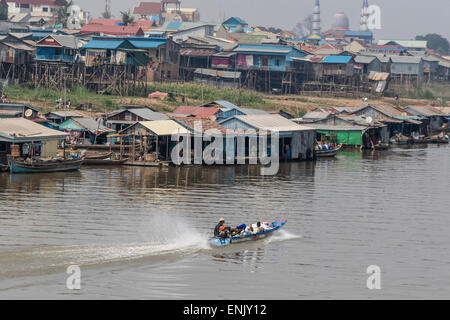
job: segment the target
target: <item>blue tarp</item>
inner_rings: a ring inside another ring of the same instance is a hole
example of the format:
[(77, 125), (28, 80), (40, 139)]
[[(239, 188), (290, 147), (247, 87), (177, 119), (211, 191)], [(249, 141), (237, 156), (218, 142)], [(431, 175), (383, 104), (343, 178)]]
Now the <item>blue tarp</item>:
[(346, 64), (350, 62), (352, 58), (351, 56), (326, 56), (322, 61), (322, 63), (333, 63), (342, 64)]
[(83, 48), (86, 49), (101, 49), (114, 50), (118, 48), (124, 41), (125, 40), (99, 40), (93, 39), (88, 42)]

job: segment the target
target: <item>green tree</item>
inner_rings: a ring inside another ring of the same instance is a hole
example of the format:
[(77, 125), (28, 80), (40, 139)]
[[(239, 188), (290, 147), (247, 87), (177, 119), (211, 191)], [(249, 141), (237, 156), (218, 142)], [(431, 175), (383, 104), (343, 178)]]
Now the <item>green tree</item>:
[(130, 10), (126, 11), (121, 11), (122, 20), (122, 24), (125, 26), (127, 26), (133, 23), (134, 21), (134, 17), (132, 15)]
[(435, 51), (440, 54), (444, 55), (449, 54), (450, 45), (448, 40), (440, 35), (435, 33), (431, 33), (433, 34), (428, 34), (424, 36), (419, 35), (414, 39), (418, 40), (427, 41), (427, 48), (431, 49)]
[(54, 13), (55, 24), (62, 24), (65, 28), (68, 18), (68, 8), (73, 5), (73, 1), (71, 0), (69, 1), (65, 1), (65, 4), (62, 6), (57, 10)]

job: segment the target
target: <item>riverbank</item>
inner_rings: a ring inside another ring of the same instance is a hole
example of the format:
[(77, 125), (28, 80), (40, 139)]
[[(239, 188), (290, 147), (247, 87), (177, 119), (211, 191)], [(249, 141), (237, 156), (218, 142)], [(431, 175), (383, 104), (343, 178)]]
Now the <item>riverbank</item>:
[(64, 97), (75, 107), (80, 106), (82, 110), (87, 110), (97, 113), (106, 113), (119, 109), (122, 104), (148, 105), (160, 112), (171, 112), (181, 105), (200, 105), (211, 101), (222, 100), (227, 100), (239, 106), (252, 107), (269, 111), (277, 111), (282, 110), (289, 113), (295, 117), (302, 117), (306, 112), (319, 107), (363, 107), (368, 103), (379, 104), (388, 103), (402, 106), (413, 105), (429, 105), (442, 106), (446, 103), (432, 99), (420, 99), (402, 98), (398, 101), (390, 97), (369, 98), (366, 103), (360, 99), (340, 98), (324, 95), (317, 96), (301, 95), (269, 95), (249, 90), (227, 89), (219, 89), (214, 87), (190, 83), (181, 84), (165, 83), (155, 83), (148, 86), (148, 94), (157, 91), (169, 93), (164, 100), (145, 97), (127, 97), (108, 95), (101, 95), (81, 87), (69, 90), (65, 93), (41, 88), (33, 89), (17, 85), (5, 86), (4, 91), (9, 102), (17, 102), (29, 104), (37, 108), (44, 113), (55, 109), (56, 100)]

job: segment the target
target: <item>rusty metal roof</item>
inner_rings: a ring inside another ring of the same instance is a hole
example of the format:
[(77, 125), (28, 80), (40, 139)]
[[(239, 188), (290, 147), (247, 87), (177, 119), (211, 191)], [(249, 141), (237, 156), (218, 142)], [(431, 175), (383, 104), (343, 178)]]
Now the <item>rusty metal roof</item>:
[(390, 74), (391, 73), (382, 72), (370, 71), (369, 76), (368, 74), (368, 78), (369, 80), (380, 81), (385, 81), (389, 78)]

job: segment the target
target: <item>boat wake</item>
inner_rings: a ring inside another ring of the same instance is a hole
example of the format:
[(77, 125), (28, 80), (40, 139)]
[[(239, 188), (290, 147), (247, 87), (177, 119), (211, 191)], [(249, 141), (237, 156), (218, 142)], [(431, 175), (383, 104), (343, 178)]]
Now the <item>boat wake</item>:
[(273, 242), (286, 241), (298, 239), (302, 238), (302, 236), (300, 235), (296, 235), (291, 233), (286, 230), (279, 230), (279, 231), (275, 233), (272, 237), (268, 238), (267, 241), (269, 243)]
[[(25, 276), (35, 274), (60, 272), (71, 265), (86, 266), (92, 266), (139, 260), (151, 263), (156, 263), (179, 259), (187, 255), (195, 253), (208, 248), (208, 237), (202, 235), (194, 229), (188, 228), (181, 222), (167, 224), (152, 224), (152, 229), (145, 237), (144, 241), (139, 243), (97, 244), (54, 246), (44, 246), (0, 253), (0, 279), (5, 278)], [(171, 226), (165, 229), (165, 225)]]

